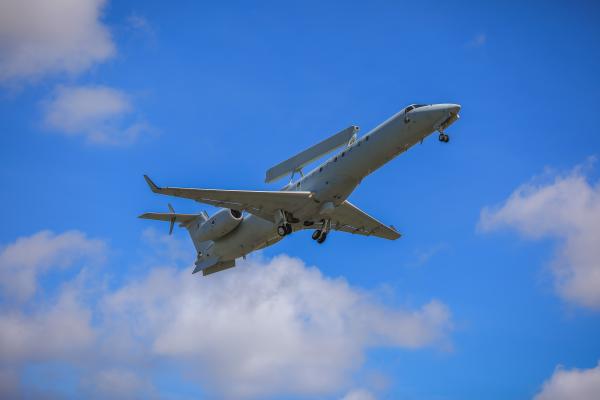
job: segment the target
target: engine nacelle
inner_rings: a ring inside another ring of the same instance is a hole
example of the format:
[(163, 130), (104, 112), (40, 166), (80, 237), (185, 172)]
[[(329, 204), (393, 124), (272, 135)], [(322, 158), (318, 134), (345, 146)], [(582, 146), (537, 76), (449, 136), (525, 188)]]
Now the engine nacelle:
[(242, 214), (239, 210), (226, 209), (222, 209), (207, 220), (199, 227), (194, 236), (197, 241), (215, 240), (226, 235), (235, 229), (243, 220)]

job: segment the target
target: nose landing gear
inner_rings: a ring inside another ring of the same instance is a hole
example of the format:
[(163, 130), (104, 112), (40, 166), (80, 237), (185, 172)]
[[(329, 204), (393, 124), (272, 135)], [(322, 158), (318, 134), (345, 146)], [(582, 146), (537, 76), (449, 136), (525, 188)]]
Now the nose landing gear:
[(439, 141), (442, 142), (446, 143), (450, 141), (449, 136), (442, 131), (441, 131), (438, 137)]

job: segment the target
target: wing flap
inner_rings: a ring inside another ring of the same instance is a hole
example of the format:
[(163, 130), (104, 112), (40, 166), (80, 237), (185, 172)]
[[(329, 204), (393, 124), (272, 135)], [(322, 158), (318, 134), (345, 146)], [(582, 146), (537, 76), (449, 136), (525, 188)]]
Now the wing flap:
[(235, 262), (236, 261), (232, 260), (230, 261), (226, 261), (220, 262), (210, 267), (206, 268), (202, 270), (203, 276), (205, 276), (218, 272), (231, 268), (235, 267)]
[(200, 257), (196, 262), (194, 270), (193, 270), (192, 274), (202, 271), (203, 276), (218, 272), (235, 266), (235, 260), (231, 260), (221, 261), (216, 257), (209, 257), (201, 259)]

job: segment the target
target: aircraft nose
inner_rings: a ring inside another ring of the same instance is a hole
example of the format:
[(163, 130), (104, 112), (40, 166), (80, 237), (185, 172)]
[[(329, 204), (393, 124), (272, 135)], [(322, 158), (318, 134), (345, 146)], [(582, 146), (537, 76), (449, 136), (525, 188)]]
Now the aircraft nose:
[(445, 129), (459, 118), (459, 113), (461, 109), (461, 105), (455, 104), (450, 103), (448, 104), (435, 104), (431, 106), (430, 111), (430, 123), (432, 123), (434, 130)]
[(462, 107), (458, 104), (454, 104), (450, 103), (451, 104), (438, 104), (431, 107), (435, 118), (441, 118), (450, 116), (454, 119), (456, 119)]
[(448, 111), (452, 113), (453, 114), (458, 114), (461, 108), (461, 106), (457, 104), (448, 104)]

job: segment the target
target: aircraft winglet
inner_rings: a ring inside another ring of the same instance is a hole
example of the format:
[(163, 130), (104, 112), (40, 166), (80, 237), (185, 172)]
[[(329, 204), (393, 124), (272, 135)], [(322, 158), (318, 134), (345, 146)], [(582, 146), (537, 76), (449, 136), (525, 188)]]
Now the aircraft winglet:
[(160, 189), (162, 189), (154, 183), (146, 174), (143, 175), (145, 180), (151, 189), (153, 193), (160, 193)]

